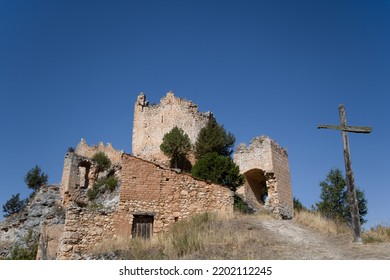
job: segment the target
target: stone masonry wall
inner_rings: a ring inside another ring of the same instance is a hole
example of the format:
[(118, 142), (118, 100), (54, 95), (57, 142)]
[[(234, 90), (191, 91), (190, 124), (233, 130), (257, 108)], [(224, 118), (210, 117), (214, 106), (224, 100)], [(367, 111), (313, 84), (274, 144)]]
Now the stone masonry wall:
[(291, 183), (289, 167), (288, 158), (287, 152), (276, 143), (277, 142), (272, 141), (271, 146), (273, 153), (272, 162), (277, 183), (277, 187), (276, 188), (278, 193), (279, 201), (279, 212), (284, 216), (289, 217), (293, 217), (293, 199)]
[[(276, 213), (280, 214), (283, 218), (292, 218), (293, 214), (293, 208), (291, 184), (287, 152), (274, 141), (266, 136), (261, 136), (253, 139), (248, 147), (240, 146), (234, 155), (234, 160), (240, 168), (241, 173), (245, 175), (250, 174), (254, 174), (254, 170), (260, 171), (265, 178), (268, 191), (268, 207)], [(243, 195), (253, 197), (250, 187), (245, 185), (237, 191)]]
[(84, 259), (86, 254), (90, 253), (97, 246), (102, 242), (116, 237), (116, 223), (118, 219), (118, 213), (116, 212), (101, 210), (95, 210), (74, 206), (68, 208), (66, 212), (66, 219), (64, 228), (57, 251), (57, 259)]
[(133, 126), (132, 151), (133, 155), (143, 158), (147, 160), (166, 164), (168, 161), (167, 157), (160, 151), (160, 147), (164, 134), (168, 133), (172, 128), (176, 126), (184, 130), (188, 135), (192, 144), (196, 141), (198, 133), (207, 123), (212, 116), (211, 112), (203, 113), (199, 113), (197, 105), (189, 101), (174, 96), (173, 92), (169, 92), (161, 99), (160, 104), (149, 106), (146, 96), (142, 93), (138, 96), (135, 104)]
[(125, 154), (122, 154), (122, 172), (120, 188), (120, 200), (118, 208), (104, 209), (92, 209), (88, 207), (81, 207), (74, 203), (68, 203), (66, 210), (66, 218), (63, 233), (60, 240), (57, 252), (57, 259), (83, 259), (100, 243), (117, 238), (132, 238), (132, 231), (133, 215), (146, 214), (154, 216), (153, 234), (157, 234), (167, 231), (171, 225), (179, 220), (189, 217), (194, 214), (208, 211), (233, 213), (233, 194), (229, 189), (218, 185), (195, 179), (187, 174), (177, 173), (173, 170), (162, 167), (154, 163)]
[(218, 185), (195, 179), (191, 175), (177, 173), (173, 170), (164, 168), (156, 164), (125, 154), (122, 156), (123, 168), (123, 174), (121, 186), (120, 201), (120, 208), (121, 216), (128, 217), (130, 226), (132, 222), (133, 214), (149, 214), (154, 216), (154, 221), (153, 231), (155, 234), (166, 231), (170, 226), (177, 221), (188, 217), (194, 214), (209, 211), (220, 211), (230, 213), (233, 211), (233, 194), (229, 189)]
[(98, 146), (89, 146), (83, 138), (81, 140), (74, 152), (69, 152), (65, 155), (64, 162), (61, 185), (62, 198), (63, 198), (62, 204), (65, 206), (72, 202), (86, 200), (86, 189), (91, 188), (97, 177), (95, 165), (91, 158), (98, 152), (103, 152), (111, 161), (111, 165), (115, 170), (115, 174), (119, 179), (120, 175), (121, 157), (123, 152), (113, 148), (111, 144), (104, 145), (100, 142)]

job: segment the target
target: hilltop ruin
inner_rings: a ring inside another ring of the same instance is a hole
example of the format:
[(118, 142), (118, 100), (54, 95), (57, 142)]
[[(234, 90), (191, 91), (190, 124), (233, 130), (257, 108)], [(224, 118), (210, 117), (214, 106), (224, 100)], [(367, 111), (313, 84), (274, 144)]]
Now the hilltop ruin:
[[(198, 111), (198, 106), (190, 101), (175, 96), (173, 92), (168, 92), (157, 105), (150, 105), (143, 93), (139, 94), (135, 103), (133, 124), (132, 155), (115, 149), (111, 144), (91, 146), (83, 139), (74, 150), (70, 150), (65, 155), (59, 201), (64, 218), (55, 224), (44, 222), (39, 229), (42, 241), (51, 245), (38, 251), (38, 259), (85, 259), (92, 248), (98, 244), (110, 239), (139, 237), (148, 238), (166, 231), (176, 222), (198, 213), (215, 211), (229, 213), (233, 212), (234, 193), (225, 187), (194, 178), (190, 175), (168, 168), (169, 159), (160, 151), (163, 136), (176, 125), (189, 135), (190, 141), (194, 144), (200, 131), (214, 115), (209, 112), (203, 113)], [(236, 194), (256, 208), (265, 208), (288, 219), (293, 217), (293, 203), (287, 152), (269, 137), (261, 136), (253, 139), (249, 146), (239, 145), (233, 157), (246, 179), (245, 184), (238, 189)], [(97, 181), (112, 176), (119, 180), (115, 190), (105, 192), (99, 199), (92, 201), (88, 196), (88, 192)], [(103, 152), (110, 160), (112, 164), (109, 170), (99, 170), (92, 158), (98, 152)], [(10, 227), (2, 226), (4, 232), (8, 231)]]

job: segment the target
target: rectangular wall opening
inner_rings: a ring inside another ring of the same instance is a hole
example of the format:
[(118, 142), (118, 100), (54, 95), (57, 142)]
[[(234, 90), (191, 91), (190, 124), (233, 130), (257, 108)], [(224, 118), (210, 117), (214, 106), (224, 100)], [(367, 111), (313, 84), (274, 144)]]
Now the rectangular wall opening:
[(132, 237), (135, 238), (149, 239), (152, 237), (153, 233), (153, 228), (154, 216), (150, 215), (133, 215), (132, 233)]

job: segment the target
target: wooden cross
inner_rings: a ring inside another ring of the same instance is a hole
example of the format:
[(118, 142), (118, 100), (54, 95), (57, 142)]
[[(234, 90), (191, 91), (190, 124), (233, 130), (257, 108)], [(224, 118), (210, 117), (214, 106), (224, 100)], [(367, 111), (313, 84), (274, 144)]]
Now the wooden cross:
[(342, 135), (344, 150), (344, 157), (346, 173), (348, 195), (352, 220), (352, 228), (354, 240), (353, 241), (357, 243), (362, 243), (361, 232), (361, 227), (360, 218), (354, 180), (351, 163), (348, 136), (347, 132), (360, 133), (369, 133), (372, 131), (371, 127), (367, 127), (349, 126), (346, 125), (346, 117), (344, 105), (339, 105), (340, 122), (340, 126), (334, 125), (319, 125), (317, 129), (334, 129), (342, 131)]

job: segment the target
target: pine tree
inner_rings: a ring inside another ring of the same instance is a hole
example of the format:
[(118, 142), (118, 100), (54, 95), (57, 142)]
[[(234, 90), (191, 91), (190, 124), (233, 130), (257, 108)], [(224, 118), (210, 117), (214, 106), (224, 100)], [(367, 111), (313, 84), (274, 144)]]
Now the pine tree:
[(12, 195), (12, 196), (3, 206), (3, 212), (6, 213), (4, 216), (7, 217), (19, 212), (25, 207), (26, 203), (26, 201), (20, 199), (20, 195), (18, 192), (16, 195)]
[(209, 153), (205, 155), (205, 156), (198, 160), (192, 169), (191, 174), (195, 177), (213, 182), (227, 187), (234, 191), (240, 186), (244, 183), (244, 176), (240, 174), (239, 168), (233, 161), (230, 157), (223, 156), (216, 153)]
[[(340, 169), (331, 169), (327, 176), (325, 180), (320, 183), (321, 188), (322, 188), (320, 197), (321, 201), (316, 204), (318, 211), (327, 218), (351, 224), (351, 217), (348, 199), (346, 181)], [(361, 225), (367, 221), (364, 218), (368, 211), (367, 208), (367, 200), (365, 199), (364, 192), (357, 188), (356, 191), (357, 198)]]
[(41, 169), (37, 164), (34, 168), (30, 169), (26, 175), (25, 176), (24, 180), (28, 187), (33, 190), (36, 191), (42, 186), (46, 184), (47, 184), (48, 177), (45, 173), (41, 171)]
[(231, 133), (227, 133), (223, 126), (218, 124), (214, 118), (210, 118), (208, 122), (205, 127), (200, 130), (197, 140), (195, 144), (195, 158), (200, 159), (206, 155), (206, 154), (215, 152), (216, 153), (223, 156), (231, 156), (233, 150), (233, 146), (235, 142), (235, 137)]
[(162, 144), (160, 146), (161, 151), (170, 158), (171, 162), (171, 167), (177, 168), (181, 168), (185, 167), (186, 163), (186, 157), (191, 149), (191, 143), (189, 137), (182, 129), (175, 126), (172, 130), (164, 135)]

